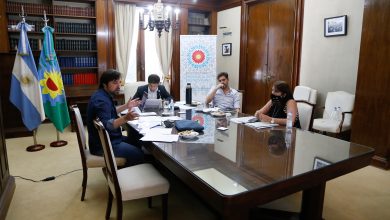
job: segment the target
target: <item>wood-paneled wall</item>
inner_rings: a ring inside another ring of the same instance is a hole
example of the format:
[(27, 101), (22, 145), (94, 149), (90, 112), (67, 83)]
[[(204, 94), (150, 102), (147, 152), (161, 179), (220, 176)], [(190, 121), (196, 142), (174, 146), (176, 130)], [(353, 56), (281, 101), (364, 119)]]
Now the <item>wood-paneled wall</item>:
[(354, 112), (353, 113), (351, 140), (354, 142), (376, 148), (373, 164), (388, 169), (390, 168), (390, 71), (390, 64), (389, 60), (390, 56), (390, 1), (386, 0), (366, 0), (364, 12), (359, 63)]
[(1, 100), (0, 102), (0, 219), (5, 219), (8, 209), (9, 205), (10, 205), (15, 188), (15, 182), (14, 177), (10, 176), (8, 164), (8, 161), (6, 147), (4, 137), (3, 119), (3, 115), (1, 111)]

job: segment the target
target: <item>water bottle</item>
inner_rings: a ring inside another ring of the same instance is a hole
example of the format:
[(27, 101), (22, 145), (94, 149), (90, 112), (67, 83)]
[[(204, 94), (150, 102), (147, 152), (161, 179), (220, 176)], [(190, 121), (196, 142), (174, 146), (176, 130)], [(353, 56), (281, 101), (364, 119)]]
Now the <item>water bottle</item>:
[(191, 84), (189, 83), (187, 83), (186, 90), (186, 104), (191, 105), (192, 103), (192, 91)]
[(288, 129), (292, 129), (293, 123), (293, 119), (291, 111), (290, 113), (289, 111), (287, 115), (287, 119), (286, 128)]
[(174, 115), (174, 103), (172, 98), (170, 101), (169, 110), (170, 108), (170, 115)]

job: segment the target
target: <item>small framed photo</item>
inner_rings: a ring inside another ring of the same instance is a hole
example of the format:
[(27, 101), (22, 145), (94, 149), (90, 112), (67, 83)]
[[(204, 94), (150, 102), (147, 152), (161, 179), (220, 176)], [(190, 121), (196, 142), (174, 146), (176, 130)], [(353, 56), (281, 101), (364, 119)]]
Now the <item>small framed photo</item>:
[(344, 16), (339, 16), (335, 17), (327, 18), (324, 19), (324, 35), (325, 37), (342, 36), (347, 35), (347, 15), (342, 15)]
[(232, 43), (226, 43), (222, 44), (222, 56), (231, 56), (232, 52)]
[(331, 162), (330, 162), (318, 157), (315, 157), (314, 159), (313, 170), (316, 169), (318, 169), (326, 166), (331, 164)]

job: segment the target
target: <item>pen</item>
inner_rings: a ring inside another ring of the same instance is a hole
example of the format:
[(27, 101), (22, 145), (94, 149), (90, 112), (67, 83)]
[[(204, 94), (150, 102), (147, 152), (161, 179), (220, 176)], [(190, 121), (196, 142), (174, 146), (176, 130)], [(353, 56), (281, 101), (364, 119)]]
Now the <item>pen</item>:
[(159, 125), (155, 125), (151, 127), (149, 128), (151, 129), (162, 125), (157, 124)]

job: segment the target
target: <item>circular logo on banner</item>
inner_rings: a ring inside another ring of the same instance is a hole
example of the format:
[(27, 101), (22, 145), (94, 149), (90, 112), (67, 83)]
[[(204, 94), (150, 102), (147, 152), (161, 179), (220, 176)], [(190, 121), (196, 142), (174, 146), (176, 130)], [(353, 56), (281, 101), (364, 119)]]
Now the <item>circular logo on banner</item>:
[(187, 53), (187, 59), (192, 68), (194, 68), (198, 69), (206, 67), (209, 63), (210, 56), (210, 52), (209, 49), (201, 45), (197, 45), (189, 49)]
[(205, 53), (201, 50), (195, 50), (192, 54), (192, 58), (193, 62), (198, 63), (196, 64), (201, 64), (205, 59)]

